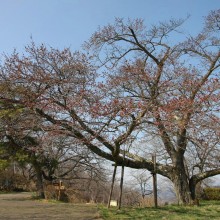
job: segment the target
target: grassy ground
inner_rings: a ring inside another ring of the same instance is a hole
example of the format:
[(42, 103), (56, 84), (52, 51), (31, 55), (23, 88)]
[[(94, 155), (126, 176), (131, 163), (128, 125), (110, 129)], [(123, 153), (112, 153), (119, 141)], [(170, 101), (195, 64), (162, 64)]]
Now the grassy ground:
[(103, 219), (108, 220), (116, 220), (127, 219), (160, 220), (206, 220), (210, 219), (215, 220), (220, 220), (220, 201), (208, 201), (204, 202), (201, 202), (201, 205), (199, 207), (195, 206), (184, 206), (170, 205), (157, 208), (158, 209), (152, 208), (123, 208), (119, 212), (116, 208), (112, 208), (108, 210), (106, 207), (99, 207), (100, 213)]
[(55, 201), (39, 200), (34, 200), (31, 193), (8, 193), (6, 194), (0, 194), (0, 220), (42, 220), (96, 220), (101, 219), (98, 212), (96, 204), (79, 204), (63, 203)]

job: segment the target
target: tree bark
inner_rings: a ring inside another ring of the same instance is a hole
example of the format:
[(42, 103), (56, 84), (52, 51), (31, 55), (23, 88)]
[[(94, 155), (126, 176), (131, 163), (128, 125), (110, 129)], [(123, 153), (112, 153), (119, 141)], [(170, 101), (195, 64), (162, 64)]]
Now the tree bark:
[(176, 162), (171, 175), (171, 181), (173, 182), (175, 190), (179, 205), (188, 204), (192, 204), (192, 197), (190, 189), (189, 184), (188, 176), (186, 170), (183, 160), (183, 157), (179, 156), (176, 157)]
[(191, 197), (194, 202), (196, 199), (196, 183), (192, 182), (194, 181), (189, 181), (189, 188), (191, 193)]
[(35, 167), (36, 175), (37, 180), (36, 180), (37, 196), (42, 199), (45, 199), (44, 187), (43, 182), (43, 177), (42, 172), (40, 168), (36, 166), (33, 167)]

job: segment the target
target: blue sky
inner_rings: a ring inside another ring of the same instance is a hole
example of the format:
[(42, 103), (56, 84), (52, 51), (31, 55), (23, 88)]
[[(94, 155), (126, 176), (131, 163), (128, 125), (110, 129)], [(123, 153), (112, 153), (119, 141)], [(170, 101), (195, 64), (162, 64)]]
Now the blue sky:
[(98, 27), (113, 22), (115, 17), (134, 18), (143, 18), (146, 25), (156, 24), (159, 21), (169, 20), (171, 18), (185, 18), (189, 13), (191, 16), (186, 22), (183, 28), (189, 33), (195, 34), (201, 29), (204, 15), (205, 16), (212, 10), (220, 9), (220, 0), (0, 0), (0, 7), (1, 11), (0, 16), (0, 54), (4, 53), (11, 53), (15, 47), (19, 51), (23, 50), (25, 45), (31, 42), (30, 37), (38, 44), (42, 43), (57, 48), (71, 47), (72, 50), (79, 50), (84, 41), (88, 40), (91, 35)]
[(172, 18), (183, 18), (190, 14), (191, 16), (184, 25), (184, 29), (188, 32), (193, 34), (200, 30), (204, 16), (208, 14), (210, 10), (220, 9), (220, 0), (0, 0), (0, 25), (1, 29), (0, 40), (0, 54), (4, 52), (9, 53), (16, 47), (18, 51), (22, 51), (25, 45), (29, 43), (31, 35), (36, 43), (44, 43), (49, 46), (57, 48), (69, 47), (73, 50), (78, 50), (84, 41), (88, 40), (92, 33), (100, 26), (113, 22), (115, 17), (134, 18), (144, 18), (146, 25), (149, 25)]

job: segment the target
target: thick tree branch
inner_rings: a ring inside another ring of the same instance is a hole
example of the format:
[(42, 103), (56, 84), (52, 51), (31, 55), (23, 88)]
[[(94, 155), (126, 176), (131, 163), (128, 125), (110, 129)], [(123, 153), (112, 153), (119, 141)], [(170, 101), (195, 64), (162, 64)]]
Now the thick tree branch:
[(220, 168), (217, 168), (217, 169), (206, 171), (192, 176), (190, 180), (192, 182), (196, 184), (201, 181), (209, 177), (210, 177), (220, 174)]

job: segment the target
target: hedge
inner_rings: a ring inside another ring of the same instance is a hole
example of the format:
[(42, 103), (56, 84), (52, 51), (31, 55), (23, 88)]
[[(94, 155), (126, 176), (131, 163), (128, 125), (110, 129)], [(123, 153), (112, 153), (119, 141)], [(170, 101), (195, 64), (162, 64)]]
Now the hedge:
[(210, 200), (220, 200), (220, 188), (205, 188), (204, 191), (205, 195), (205, 199)]

